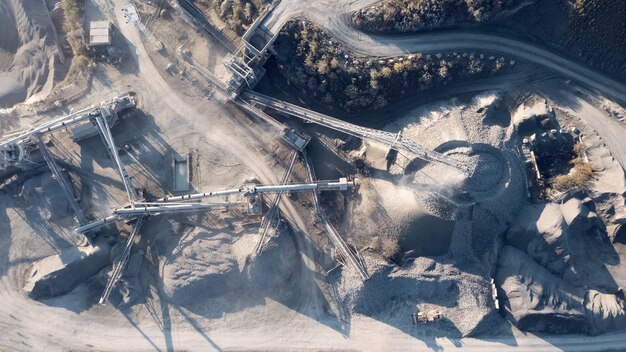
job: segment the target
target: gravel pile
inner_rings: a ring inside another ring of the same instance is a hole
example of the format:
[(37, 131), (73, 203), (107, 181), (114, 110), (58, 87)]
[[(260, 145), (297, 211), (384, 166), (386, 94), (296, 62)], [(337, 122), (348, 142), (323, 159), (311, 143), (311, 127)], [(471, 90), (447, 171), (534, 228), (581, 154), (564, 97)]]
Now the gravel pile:
[[(420, 326), (420, 333), (439, 334), (445, 331), (446, 336), (463, 336), (495, 333), (505, 326), (495, 307), (491, 292), (490, 279), (503, 233), (526, 202), (525, 179), (522, 163), (517, 154), (517, 147), (509, 129), (495, 124), (485, 124), (486, 113), (490, 113), (500, 100), (498, 94), (488, 94), (477, 98), (467, 106), (454, 105), (437, 106), (436, 110), (411, 112), (410, 117), (387, 126), (390, 131), (403, 129), (403, 136), (429, 148), (472, 163), (476, 166), (472, 179), (442, 164), (411, 162), (400, 155), (389, 171), (396, 176), (390, 187), (378, 178), (372, 180), (358, 191), (361, 197), (354, 208), (358, 210), (373, 208), (377, 211), (354, 213), (359, 222), (354, 228), (366, 227), (369, 218), (376, 223), (378, 231), (387, 232), (401, 224), (411, 223), (410, 214), (427, 214), (440, 221), (449, 221), (452, 225), (444, 236), (441, 229), (420, 240), (428, 244), (447, 236), (448, 250), (441, 255), (408, 259), (400, 267), (372, 253), (365, 256), (371, 278), (363, 284), (350, 270), (345, 269), (330, 279), (352, 314), (366, 315), (400, 328), (410, 333), (410, 315), (416, 308), (422, 310), (438, 309), (444, 315), (440, 321)], [(402, 225), (405, 230), (419, 234), (428, 232), (431, 226), (414, 227)], [(410, 202), (403, 201), (406, 190), (411, 190)], [(400, 176), (411, 169), (418, 171), (413, 175)]]
[[(349, 270), (331, 277), (331, 281), (337, 288), (344, 305), (352, 314), (365, 315), (390, 325), (398, 327), (410, 333), (439, 334), (444, 331), (450, 337), (472, 336), (497, 331), (503, 324), (502, 318), (498, 315), (491, 297), (489, 280), (477, 275), (462, 271), (452, 264), (450, 256), (431, 258), (421, 257), (406, 263), (401, 269), (372, 255), (366, 257), (371, 278), (363, 285)], [(411, 315), (417, 308), (421, 311), (435, 309), (442, 313), (442, 319), (416, 328), (411, 326)]]
[(248, 290), (252, 289), (259, 293), (287, 282), (297, 268), (299, 259), (293, 241), (286, 228), (282, 228), (269, 242), (259, 256), (249, 259), (254, 252), (254, 245), (258, 237), (255, 229), (236, 229), (232, 231), (217, 231), (213, 234), (210, 230), (198, 227), (182, 238), (170, 255), (165, 255), (163, 265), (163, 291), (171, 302), (181, 305), (188, 305), (219, 296), (230, 295), (234, 291)]

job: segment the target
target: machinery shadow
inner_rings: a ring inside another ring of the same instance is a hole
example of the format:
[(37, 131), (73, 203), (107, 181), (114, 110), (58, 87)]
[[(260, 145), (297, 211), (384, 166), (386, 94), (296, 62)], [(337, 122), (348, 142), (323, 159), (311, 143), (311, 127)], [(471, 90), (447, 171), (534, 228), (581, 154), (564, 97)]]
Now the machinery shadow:
[(116, 143), (122, 151), (121, 158), (127, 167), (129, 173), (137, 186), (144, 185), (148, 192), (160, 196), (168, 193), (168, 187), (173, 176), (171, 169), (172, 155), (177, 153), (164, 137), (160, 128), (156, 123), (154, 117), (141, 109), (137, 109), (126, 114), (112, 129)]
[[(258, 224), (254, 223), (242, 226), (234, 223), (242, 220), (235, 217), (217, 218), (208, 213), (187, 217), (177, 216), (174, 223), (180, 221), (189, 230), (178, 243), (165, 247), (164, 251), (151, 259), (164, 261), (157, 277), (153, 277), (150, 284), (159, 295), (160, 309), (155, 307), (153, 316), (161, 322), (166, 341), (172, 338), (168, 329), (171, 307), (180, 312), (188, 311), (182, 314), (196, 330), (201, 330), (202, 323), (192, 316), (192, 313), (204, 319), (211, 320), (223, 318), (226, 314), (240, 312), (266, 305), (271, 301), (316, 320), (338, 331), (347, 337), (346, 323), (321, 313), (328, 310), (329, 303), (325, 301), (324, 296), (314, 280), (316, 273), (303, 264), (299, 258), (301, 252), (299, 243), (293, 237), (302, 235), (290, 229), (288, 234), (283, 231), (271, 239), (274, 243), (270, 245), (257, 257), (251, 260), (243, 267), (228, 269), (229, 271), (207, 276), (188, 289), (185, 294), (194, 297), (191, 301), (174, 303), (165, 293), (163, 282), (171, 279), (164, 279), (163, 267), (170, 262), (175, 261), (177, 256), (187, 256), (200, 249), (192, 247), (196, 244), (223, 240), (222, 232), (242, 236), (257, 232)], [(162, 229), (167, 225), (161, 221), (158, 225), (160, 233), (186, 233), (179, 226), (170, 224), (169, 232)], [(275, 260), (298, 263), (296, 268), (273, 269), (285, 264), (276, 263)], [(286, 255), (294, 259), (277, 259)], [(294, 251), (284, 252), (291, 245)], [(216, 260), (222, 256), (216, 253)], [(227, 245), (232, 246), (238, 239)], [(201, 230), (193, 230), (194, 225)], [(276, 269), (281, 273), (275, 274)]]
[(8, 198), (10, 194), (14, 194), (14, 187), (4, 185), (0, 190), (0, 277), (5, 276), (10, 266), (9, 254), (12, 240), (12, 232), (10, 220), (7, 214), (7, 205), (10, 201)]

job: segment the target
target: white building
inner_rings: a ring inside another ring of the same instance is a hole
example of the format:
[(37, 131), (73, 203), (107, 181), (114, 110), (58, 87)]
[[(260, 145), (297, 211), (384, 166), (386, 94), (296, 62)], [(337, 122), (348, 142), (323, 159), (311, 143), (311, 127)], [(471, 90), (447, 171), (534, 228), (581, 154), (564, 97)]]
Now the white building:
[(89, 46), (94, 46), (111, 45), (111, 25), (110, 21), (91, 21), (89, 27)]

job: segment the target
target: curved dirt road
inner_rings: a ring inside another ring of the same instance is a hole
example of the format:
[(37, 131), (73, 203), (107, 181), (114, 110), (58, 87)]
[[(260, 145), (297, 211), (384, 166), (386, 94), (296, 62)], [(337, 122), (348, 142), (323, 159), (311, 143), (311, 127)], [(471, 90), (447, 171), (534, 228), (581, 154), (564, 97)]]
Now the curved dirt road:
[(391, 56), (409, 53), (460, 50), (481, 50), (505, 55), (510, 58), (517, 58), (536, 64), (605, 94), (626, 104), (626, 85), (575, 61), (541, 46), (505, 36), (464, 30), (437, 31), (406, 35), (385, 35), (367, 34), (356, 29), (351, 25), (350, 12), (377, 2), (376, 0), (337, 1), (329, 0), (310, 1), (282, 0), (263, 23), (275, 33), (289, 20), (296, 17), (306, 18), (321, 26), (335, 38), (346, 45), (356, 54), (376, 56)]
[[(332, 322), (316, 320), (315, 316), (293, 312), (290, 317), (246, 331), (223, 329), (204, 331), (189, 325), (172, 325), (171, 341), (164, 340), (163, 333), (156, 324), (148, 323), (137, 325), (112, 309), (96, 310), (91, 314), (81, 315), (59, 308), (50, 307), (24, 297), (15, 278), (4, 274), (0, 280), (0, 296), (4, 304), (0, 306), (0, 330), (0, 347), (13, 351), (47, 350), (51, 351), (86, 350), (166, 351), (172, 349), (201, 351), (227, 349), (291, 350), (312, 348), (319, 350), (383, 350), (462, 349), (470, 351), (489, 349), (501, 351), (517, 350), (550, 351), (556, 350), (585, 351), (626, 348), (625, 333), (607, 334), (595, 337), (581, 336), (545, 337), (518, 333), (503, 338), (483, 339), (415, 338), (398, 329), (368, 318), (354, 317), (348, 329), (338, 329)], [(493, 36), (468, 34), (470, 43), (463, 42), (457, 33), (425, 35), (394, 38), (365, 36), (346, 25), (346, 10), (360, 7), (375, 1), (371, 0), (344, 2), (321, 0), (314, 3), (290, 0), (284, 0), (277, 10), (281, 15), (274, 19), (277, 25), (295, 15), (306, 14), (313, 20), (326, 27), (348, 45), (373, 55), (387, 55), (413, 51), (453, 50), (462, 48), (491, 50)], [(160, 99), (180, 116), (192, 123), (203, 115), (189, 106), (165, 81), (150, 60), (136, 29), (120, 20), (119, 25), (123, 34), (137, 46), (139, 77), (150, 89), (142, 93), (155, 100)], [(604, 82), (593, 72), (580, 73), (575, 62), (561, 63), (569, 68), (562, 69), (558, 59), (545, 67), (575, 75), (582, 83), (584, 78), (611, 95), (615, 92), (624, 94), (623, 85)], [(235, 137), (227, 140), (213, 141), (227, 147), (250, 149), (239, 142), (253, 137), (227, 119), (223, 119), (224, 125), (212, 127)], [(11, 253), (28, 253), (31, 243), (27, 238), (13, 239), (18, 236), (19, 228), (10, 236), (0, 236), (0, 250), (9, 249)], [(247, 152), (241, 160), (265, 181), (276, 182), (277, 178), (269, 168)], [(533, 50), (539, 50), (537, 61), (542, 62), (554, 59), (549, 51), (535, 48), (527, 52), (506, 41), (512, 56), (523, 57)], [(308, 297), (303, 297), (302, 302), (306, 311), (319, 312), (319, 298), (312, 285)], [(286, 203), (283, 209), (301, 230), (305, 227), (292, 204)], [(302, 242), (305, 267), (314, 266), (310, 245)], [(0, 224), (16, 215), (0, 201)], [(9, 268), (12, 261), (23, 258), (1, 258), (2, 267)], [(127, 0), (117, 0), (115, 9), (118, 16), (121, 8), (127, 4)], [(302, 274), (302, 281), (313, 281), (313, 270)], [(340, 14), (332, 18), (327, 17), (329, 13)], [(2, 216), (3, 209), (10, 216)]]

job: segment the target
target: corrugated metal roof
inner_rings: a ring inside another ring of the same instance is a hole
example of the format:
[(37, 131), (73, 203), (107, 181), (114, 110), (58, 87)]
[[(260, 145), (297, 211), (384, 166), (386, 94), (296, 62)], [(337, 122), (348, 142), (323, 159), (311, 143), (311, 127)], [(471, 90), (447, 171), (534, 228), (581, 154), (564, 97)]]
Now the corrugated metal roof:
[(110, 26), (110, 21), (91, 21), (90, 23), (90, 27), (91, 29), (98, 28), (107, 28), (107, 30)]
[(111, 39), (110, 32), (111, 26), (110, 21), (91, 21), (90, 24), (90, 38), (89, 45), (107, 45), (111, 44)]

